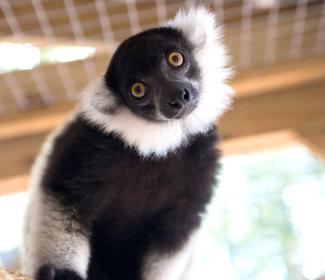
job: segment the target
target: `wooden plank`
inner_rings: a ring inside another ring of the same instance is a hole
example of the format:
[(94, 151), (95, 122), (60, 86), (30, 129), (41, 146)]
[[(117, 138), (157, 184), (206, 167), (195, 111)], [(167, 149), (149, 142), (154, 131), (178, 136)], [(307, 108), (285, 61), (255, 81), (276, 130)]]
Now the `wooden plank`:
[(35, 157), (38, 153), (43, 142), (45, 138), (45, 134), (38, 135), (34, 135), (22, 138), (12, 139), (9, 141), (0, 141), (0, 178), (5, 178), (29, 173), (30, 169)]
[(321, 156), (324, 160), (325, 158), (325, 118), (323, 121), (319, 121), (308, 126), (307, 127), (303, 127), (296, 129), (296, 133), (299, 137), (299, 140), (302, 142), (313, 151), (316, 155)]
[(47, 133), (53, 129), (67, 117), (73, 108), (73, 104), (68, 103), (64, 105), (50, 107), (46, 109), (35, 110), (27, 112), (23, 114), (19, 113), (7, 115), (1, 119), (0, 124), (0, 144), (7, 140), (25, 137), (38, 134)]
[(325, 83), (313, 83), (301, 86), (298, 88), (284, 89), (280, 92), (253, 96), (248, 96), (244, 98), (237, 98), (233, 106), (235, 108), (225, 114), (221, 121), (221, 131), (223, 132), (225, 139), (245, 136), (290, 128), (295, 128), (311, 122), (317, 121), (325, 118), (325, 112), (324, 108), (325, 100)]
[(20, 175), (7, 178), (4, 178), (0, 179), (0, 196), (2, 195), (6, 195), (15, 193), (19, 192), (23, 192), (27, 190), (27, 188), (29, 180), (29, 175), (25, 174), (27, 175)]
[(260, 94), (268, 92), (281, 90), (285, 88), (297, 87), (304, 84), (320, 80), (320, 81), (325, 80), (325, 56), (321, 57), (315, 57), (307, 58), (302, 60), (282, 63), (278, 63), (272, 66), (261, 67), (247, 71), (245, 71), (241, 74), (237, 75), (232, 82), (232, 85), (235, 89), (238, 96), (242, 96)]
[(221, 142), (220, 145), (221, 150), (224, 156), (228, 156), (245, 154), (250, 153), (257, 152), (265, 150), (277, 149), (285, 147), (299, 144), (300, 140), (297, 136), (295, 132), (289, 129), (282, 130), (273, 132), (269, 132), (261, 134), (246, 136), (247, 137), (230, 138)]

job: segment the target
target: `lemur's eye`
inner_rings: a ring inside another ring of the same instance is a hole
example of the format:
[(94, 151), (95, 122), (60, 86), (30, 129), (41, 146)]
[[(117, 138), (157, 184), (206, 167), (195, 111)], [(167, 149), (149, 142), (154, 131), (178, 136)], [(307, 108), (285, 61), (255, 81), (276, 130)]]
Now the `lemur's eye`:
[(137, 98), (142, 98), (145, 94), (146, 89), (144, 84), (140, 82), (137, 82), (133, 84), (131, 88), (131, 92), (132, 96), (136, 97)]
[(184, 59), (183, 55), (179, 52), (175, 51), (173, 51), (169, 53), (167, 57), (167, 60), (170, 65), (174, 67), (179, 67), (183, 64), (184, 60)]

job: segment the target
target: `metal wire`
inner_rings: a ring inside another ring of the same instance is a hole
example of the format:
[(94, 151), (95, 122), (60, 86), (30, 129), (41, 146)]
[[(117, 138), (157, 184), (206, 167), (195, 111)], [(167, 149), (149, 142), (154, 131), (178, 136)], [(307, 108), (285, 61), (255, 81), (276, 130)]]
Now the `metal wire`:
[[(56, 42), (54, 33), (52, 28), (49, 22), (41, 0), (32, 0), (32, 4), (35, 10), (36, 14), (37, 17), (39, 21), (45, 38), (49, 45), (54, 45)], [(65, 89), (66, 94), (69, 98), (70, 99), (74, 99), (76, 95), (76, 88), (72, 78), (69, 71), (67, 67), (63, 64), (58, 63), (56, 66), (62, 82)]]
[[(4, 17), (0, 19), (1, 35), (14, 38), (16, 42), (28, 42), (30, 36), (42, 36), (47, 45), (58, 45), (62, 38), (66, 37), (73, 43), (80, 45), (91, 45), (104, 46), (106, 54), (111, 54), (113, 49), (120, 40), (149, 27), (166, 22), (184, 2), (180, 1), (155, 0), (154, 5), (148, 5), (143, 2), (132, 0), (109, 2), (102, 0), (80, 2), (72, 0), (57, 1), (47, 0), (34, 0), (18, 1), (0, 0), (0, 6), (3, 11)], [(288, 1), (273, 0), (269, 6), (262, 9), (255, 5), (256, 1), (250, 0), (241, 1), (237, 0), (212, 0), (205, 2), (215, 8), (219, 23), (224, 23), (226, 40), (231, 48), (230, 53), (241, 68), (245, 69), (257, 64), (272, 64), (278, 61), (301, 58), (308, 55), (323, 55), (325, 50), (325, 1), (308, 0)], [(12, 73), (5, 73), (2, 80), (6, 85), (20, 110), (27, 110), (29, 106), (28, 94), (24, 90), (22, 85), (29, 82), (29, 76)], [(58, 77), (51, 77), (51, 82), (62, 84), (67, 100), (74, 99), (80, 89), (71, 72), (70, 64), (56, 64)], [(45, 104), (50, 104), (57, 100), (48, 85), (41, 68), (36, 68), (30, 71), (34, 83)], [(85, 69), (87, 80), (92, 81), (97, 74), (96, 65), (92, 59), (84, 59), (79, 69)], [(1, 99), (0, 108), (6, 109), (6, 99)], [(19, 13), (14, 12), (19, 9)]]
[(292, 58), (296, 59), (300, 56), (302, 40), (304, 35), (305, 20), (307, 9), (308, 0), (298, 0), (298, 2), (294, 24), (294, 28), (292, 36), (291, 46), (289, 50), (289, 56)]
[[(24, 110), (28, 109), (29, 105), (29, 102), (20, 84), (18, 79), (11, 73), (6, 73), (8, 74), (2, 75), (2, 76), (7, 86), (10, 90), (10, 92), (14, 98), (17, 105), (20, 110)], [(1, 111), (5, 112), (5, 108), (3, 104), (1, 103), (0, 107), (2, 108)]]
[(322, 10), (319, 22), (318, 32), (316, 36), (314, 51), (317, 54), (321, 54), (325, 52), (325, 2), (324, 0), (321, 11)]
[[(75, 38), (77, 43), (81, 45), (86, 45), (87, 40), (86, 39), (84, 33), (83, 28), (79, 19), (75, 4), (72, 0), (63, 0), (64, 3), (73, 32)], [(85, 68), (88, 80), (92, 80), (96, 77), (96, 72), (94, 64), (88, 58), (87, 60), (83, 60), (83, 64)]]
[(275, 0), (273, 5), (270, 10), (268, 18), (268, 22), (267, 33), (266, 38), (267, 36), (268, 40), (265, 40), (265, 52), (264, 59), (265, 63), (270, 64), (274, 63), (276, 56), (277, 37), (278, 31), (279, 10), (279, 0)]
[(158, 21), (159, 25), (160, 25), (164, 24), (167, 20), (167, 13), (166, 4), (164, 0), (156, 0), (156, 12), (158, 17)]
[[(2, 0), (4, 1), (0, 1), (0, 6), (4, 13), (4, 15), (14, 37), (18, 40), (24, 40), (24, 35), (16, 18), (13, 14), (10, 4), (7, 0)], [(44, 77), (42, 73), (37, 68), (33, 71), (30, 72), (37, 88), (43, 100), (46, 105), (52, 104), (54, 101), (54, 97), (50, 91), (48, 87)], [(13, 88), (12, 87), (16, 80), (12, 80), (11, 87), (14, 90), (10, 91), (15, 95), (15, 98), (18, 102), (19, 107), (23, 108), (25, 106), (26, 102), (25, 98), (21, 91), (19, 90), (19, 86)], [(22, 98), (22, 100), (18, 99)]]
[(108, 47), (112, 44), (116, 45), (115, 44), (115, 40), (113, 31), (111, 26), (110, 19), (107, 14), (106, 10), (107, 10), (105, 2), (101, 0), (96, 0), (95, 3), (96, 9), (99, 17), (99, 21), (101, 26), (103, 36), (107, 46)]
[(220, 25), (222, 25), (224, 22), (224, 8), (225, 10), (224, 4), (224, 0), (215, 0), (214, 3), (215, 8), (216, 10), (217, 16), (217, 20)]
[(138, 12), (136, 6), (136, 4), (134, 0), (128, 0), (127, 3), (127, 11), (130, 24), (131, 33), (133, 34), (138, 33), (141, 29), (140, 25)]
[(242, 8), (241, 17), (241, 31), (240, 42), (241, 46), (240, 51), (240, 66), (244, 68), (250, 67), (249, 66), (251, 62), (251, 35), (252, 19), (252, 15), (253, 5), (251, 1), (246, 0), (243, 4)]

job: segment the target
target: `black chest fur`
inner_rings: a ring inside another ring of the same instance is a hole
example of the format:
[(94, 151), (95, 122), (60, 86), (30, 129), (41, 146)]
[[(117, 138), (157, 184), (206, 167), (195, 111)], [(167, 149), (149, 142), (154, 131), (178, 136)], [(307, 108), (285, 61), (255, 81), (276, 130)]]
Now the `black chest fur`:
[(200, 215), (204, 210), (211, 197), (217, 165), (217, 156), (216, 146), (217, 138), (215, 128), (205, 135), (196, 136), (191, 139), (189, 144), (162, 158), (144, 158), (138, 155), (136, 151), (125, 146), (121, 140), (113, 135), (106, 135), (80, 118), (77, 118), (55, 142), (43, 180), (42, 185), (45, 189), (46, 193), (57, 198), (62, 206), (82, 227), (92, 237), (92, 260), (89, 271), (93, 278), (100, 279), (99, 274), (111, 274), (111, 279), (139, 279), (134, 276), (139, 274), (139, 261), (148, 247), (157, 246), (171, 250), (183, 241), (200, 223)]

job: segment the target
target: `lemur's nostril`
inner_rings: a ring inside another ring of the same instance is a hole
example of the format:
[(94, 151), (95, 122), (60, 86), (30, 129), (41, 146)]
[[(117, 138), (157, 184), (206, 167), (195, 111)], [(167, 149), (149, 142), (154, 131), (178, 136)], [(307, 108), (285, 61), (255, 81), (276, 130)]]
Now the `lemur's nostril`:
[(190, 100), (190, 95), (187, 89), (184, 89), (183, 98), (184, 101), (189, 102)]
[(176, 109), (180, 109), (182, 106), (180, 103), (176, 102), (168, 102), (169, 106)]

